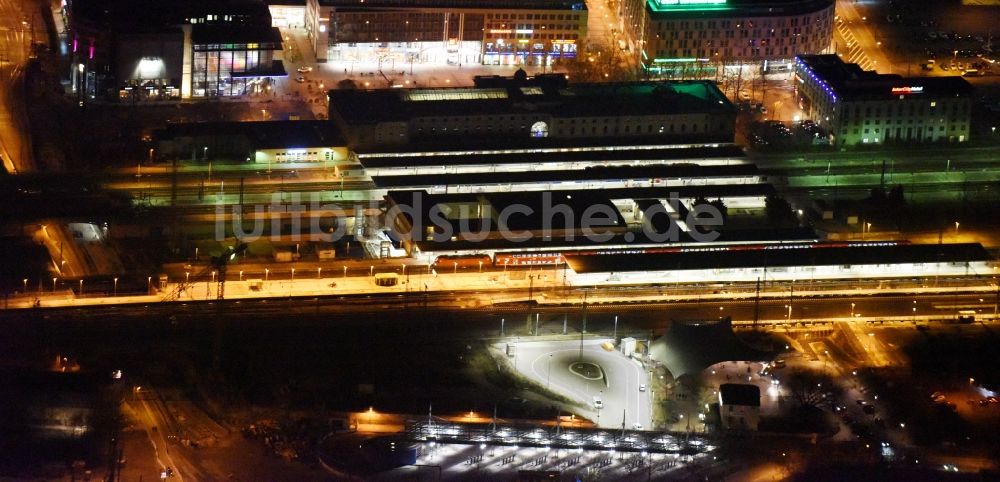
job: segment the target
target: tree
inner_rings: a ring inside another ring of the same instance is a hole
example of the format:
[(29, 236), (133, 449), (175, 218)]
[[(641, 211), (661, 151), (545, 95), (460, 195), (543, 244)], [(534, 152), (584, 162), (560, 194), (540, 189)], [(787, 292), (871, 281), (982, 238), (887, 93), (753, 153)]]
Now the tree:
[(720, 198), (708, 203), (717, 209), (721, 215), (723, 222), (728, 221), (728, 208)]
[(818, 371), (803, 369), (789, 372), (788, 376), (781, 381), (785, 388), (790, 393), (792, 398), (802, 407), (819, 407), (825, 404), (834, 403), (843, 390), (828, 376)]
[(771, 194), (766, 197), (765, 202), (765, 212), (768, 219), (773, 226), (783, 226), (791, 224), (794, 219), (791, 206), (785, 199), (775, 194)]

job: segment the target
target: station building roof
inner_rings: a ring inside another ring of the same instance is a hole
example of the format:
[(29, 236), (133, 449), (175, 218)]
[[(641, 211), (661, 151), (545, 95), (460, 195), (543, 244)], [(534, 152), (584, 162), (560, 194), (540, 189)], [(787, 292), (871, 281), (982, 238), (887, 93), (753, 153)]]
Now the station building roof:
[(831, 89), (836, 98), (847, 100), (882, 99), (894, 99), (904, 96), (932, 97), (933, 98), (966, 96), (973, 95), (974, 89), (962, 76), (922, 77), (906, 77), (894, 74), (881, 74), (875, 71), (865, 71), (857, 64), (844, 62), (838, 55), (828, 55), (801, 55), (796, 58), (799, 69), (816, 78)]
[(634, 271), (669, 271), (774, 267), (847, 265), (882, 265), (916, 263), (961, 263), (993, 260), (992, 256), (978, 243), (932, 245), (891, 242), (862, 242), (858, 243), (811, 243), (799, 245), (763, 246), (753, 249), (749, 247), (698, 247), (670, 252), (609, 252), (598, 255), (569, 255), (566, 262), (577, 273), (625, 272)]
[(717, 112), (731, 114), (735, 108), (712, 81), (660, 81), (651, 82), (572, 84), (564, 88), (543, 88), (539, 87), (391, 89), (366, 90), (335, 89), (328, 92), (331, 109), (349, 125), (363, 125), (424, 117), (493, 115), (500, 114), (522, 115), (543, 113), (555, 117), (617, 117)]

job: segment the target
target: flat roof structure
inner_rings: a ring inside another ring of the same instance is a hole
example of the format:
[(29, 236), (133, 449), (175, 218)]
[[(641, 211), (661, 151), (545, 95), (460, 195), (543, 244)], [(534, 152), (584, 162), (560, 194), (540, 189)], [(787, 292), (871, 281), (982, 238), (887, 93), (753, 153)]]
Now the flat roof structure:
[(742, 384), (726, 383), (720, 385), (719, 392), (719, 398), (722, 405), (735, 405), (760, 407), (760, 390), (758, 386), (750, 384)]
[(973, 86), (960, 76), (924, 77), (908, 77), (892, 74), (881, 74), (875, 71), (866, 71), (857, 64), (844, 62), (838, 55), (800, 55), (795, 59), (800, 70), (811, 76), (831, 94), (837, 99), (846, 100), (885, 100), (898, 98), (902, 96), (916, 96), (937, 98), (969, 96), (974, 93)]
[(648, 10), (656, 19), (736, 18), (797, 15), (817, 11), (830, 6), (832, 0), (646, 0)]
[(420, 188), (434, 186), (482, 186), (486, 185), (551, 184), (566, 183), (570, 186), (588, 182), (619, 181), (626, 183), (630, 181), (658, 184), (665, 184), (670, 180), (685, 183), (699, 184), (709, 179), (723, 179), (735, 184), (741, 179), (748, 183), (755, 183), (759, 181), (759, 172), (754, 164), (744, 164), (713, 166), (702, 166), (694, 164), (675, 164), (673, 165), (641, 166), (618, 166), (594, 167), (572, 170), (548, 170), (513, 172), (506, 172), (501, 176), (488, 172), (476, 173), (374, 176), (373, 180), (377, 188), (393, 189), (406, 188)]
[(592, 255), (607, 251), (622, 250), (631, 251), (669, 247), (704, 247), (710, 245), (735, 244), (745, 243), (749, 244), (795, 242), (816, 242), (819, 236), (812, 230), (807, 228), (765, 229), (757, 229), (719, 230), (720, 235), (713, 243), (702, 243), (695, 240), (689, 233), (680, 232), (677, 241), (663, 242), (651, 240), (641, 232), (632, 234), (631, 240), (623, 234), (616, 235), (605, 241), (598, 241), (582, 236), (569, 240), (560, 237), (547, 239), (539, 237), (514, 242), (501, 239), (489, 239), (481, 241), (466, 241), (462, 240), (439, 242), (429, 240), (415, 243), (423, 254), (443, 255), (447, 254), (458, 255), (495, 252), (513, 252), (560, 253), (567, 255), (575, 253)]
[(592, 273), (645, 271), (653, 272), (720, 269), (777, 268), (812, 266), (889, 265), (906, 264), (988, 262), (994, 259), (979, 243), (916, 245), (905, 243), (889, 242), (827, 243), (820, 242), (795, 245), (763, 245), (755, 247), (747, 246), (674, 248), (659, 251), (652, 249), (641, 252), (606, 252), (595, 255), (570, 254), (565, 257), (570, 268), (577, 274)]
[(481, 151), (477, 152), (461, 151), (414, 152), (410, 155), (399, 155), (399, 153), (358, 153), (359, 162), (366, 168), (441, 166), (493, 165), (523, 163), (549, 164), (578, 162), (585, 163), (604, 161), (617, 164), (644, 164), (661, 162), (665, 164), (677, 162), (698, 162), (710, 160), (736, 160), (743, 162), (744, 153), (741, 147), (730, 144), (703, 146), (653, 147), (637, 146), (633, 148), (623, 147), (619, 149), (561, 149), (557, 148), (530, 150)]
[(348, 124), (366, 124), (388, 121), (404, 121), (419, 117), (464, 116), (507, 114), (532, 114), (543, 112), (554, 117), (597, 117), (718, 112), (731, 113), (734, 107), (712, 81), (673, 81), (659, 82), (588, 84), (572, 84), (562, 90), (536, 87), (397, 89), (363, 90), (340, 89), (330, 90), (328, 94), (331, 108)]
[(326, 121), (256, 121), (254, 122), (212, 122), (168, 124), (165, 128), (154, 132), (154, 138), (158, 141), (166, 141), (182, 137), (239, 136), (245, 136), (253, 146), (260, 149), (345, 146), (346, 142), (336, 126)]
[(581, 10), (586, 10), (585, 2), (577, 0), (486, 0), (482, 1), (460, 0), (367, 0), (361, 4), (356, 0), (318, 0), (319, 5), (337, 7), (338, 10), (370, 10), (382, 8), (452, 8), (475, 9), (539, 9), (554, 10), (558, 9)]

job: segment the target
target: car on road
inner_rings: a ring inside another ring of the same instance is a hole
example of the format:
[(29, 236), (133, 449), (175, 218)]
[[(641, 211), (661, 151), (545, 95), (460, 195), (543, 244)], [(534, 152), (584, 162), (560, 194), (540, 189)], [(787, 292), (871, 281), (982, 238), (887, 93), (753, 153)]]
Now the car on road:
[(641, 423), (637, 422), (635, 422), (632, 427), (633, 427), (634, 430), (641, 430), (643, 429), (643, 425)]
[(302, 76), (298, 76), (296, 79), (296, 81), (300, 83), (303, 83), (307, 80)]
[(312, 67), (306, 66), (302, 66), (297, 69), (297, 72), (302, 73), (307, 73), (312, 71), (313, 70)]
[(646, 384), (640, 384), (639, 387), (639, 391), (641, 392), (645, 392), (646, 390)]
[(749, 101), (750, 99), (750, 95), (745, 91), (739, 91), (738, 96), (739, 100), (744, 101)]
[(599, 410), (603, 408), (603, 402), (599, 396), (594, 396), (593, 403), (595, 409)]

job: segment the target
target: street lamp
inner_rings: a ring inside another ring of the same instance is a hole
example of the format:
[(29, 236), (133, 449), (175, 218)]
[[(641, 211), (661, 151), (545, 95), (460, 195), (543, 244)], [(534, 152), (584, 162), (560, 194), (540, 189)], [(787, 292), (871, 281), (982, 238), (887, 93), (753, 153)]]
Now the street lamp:
[(372, 264), (370, 267), (370, 276), (373, 276), (374, 275), (373, 270), (374, 270), (374, 266)]
[(117, 296), (117, 291), (118, 279), (116, 276), (113, 280), (113, 295), (116, 296)]
[(267, 268), (265, 268), (265, 282), (268, 281), (269, 275), (270, 270)]
[(23, 281), (23, 286), (24, 286), (23, 290), (26, 295), (27, 291), (27, 286), (28, 278), (24, 278), (22, 281)]
[(957, 237), (959, 230), (960, 222), (956, 221), (954, 222), (955, 228), (955, 233)]
[(151, 276), (148, 276), (147, 279), (147, 292), (150, 291), (151, 291)]
[(479, 272), (482, 273), (483, 262), (481, 261), (479, 261)]
[(58, 278), (54, 277), (52, 279), (52, 291), (55, 292), (57, 279)]
[(321, 275), (322, 269), (323, 268), (319, 267), (317, 269), (317, 279), (321, 279)]
[(294, 282), (295, 268), (291, 268), (291, 281)]
[(185, 272), (185, 283), (188, 283), (189, 281), (190, 276), (190, 272)]
[(82, 296), (83, 294), (83, 281), (82, 277), (79, 281), (79, 296)]
[(346, 265), (344, 265), (343, 268), (344, 277), (346, 280), (347, 274), (347, 269), (348, 269)]
[(455, 262), (454, 263), (454, 273), (457, 274), (457, 263), (458, 265), (457, 261)]
[(854, 318), (854, 311), (856, 304), (852, 302), (851, 305), (851, 318)]

